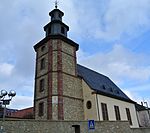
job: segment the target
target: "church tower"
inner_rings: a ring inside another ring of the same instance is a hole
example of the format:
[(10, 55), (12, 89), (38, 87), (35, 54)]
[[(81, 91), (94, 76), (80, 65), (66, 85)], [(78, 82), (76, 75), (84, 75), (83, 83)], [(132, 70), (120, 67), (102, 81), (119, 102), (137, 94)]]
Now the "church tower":
[(77, 75), (76, 66), (77, 68), (76, 57), (76, 52), (78, 49), (78, 44), (66, 37), (69, 30), (68, 26), (62, 22), (62, 18), (64, 13), (58, 9), (56, 4), (54, 11), (53, 9), (49, 14), (52, 20), (44, 27), (45, 35), (47, 36), (43, 39), (34, 46), (36, 53), (36, 62), (35, 81), (34, 104), (34, 111), (35, 119), (40, 120), (84, 120), (83, 106), (83, 102), (82, 81)]

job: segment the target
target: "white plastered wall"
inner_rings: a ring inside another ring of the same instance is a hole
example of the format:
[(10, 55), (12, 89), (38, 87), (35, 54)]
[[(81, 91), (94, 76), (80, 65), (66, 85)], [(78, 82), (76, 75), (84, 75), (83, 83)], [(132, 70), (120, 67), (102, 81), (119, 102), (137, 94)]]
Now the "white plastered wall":
[[(98, 95), (99, 109), (101, 111), (101, 103), (106, 103), (107, 105), (108, 113), (110, 122), (111, 121), (115, 121), (116, 119), (115, 114), (114, 105), (119, 106), (119, 107), (121, 118), (122, 121), (127, 120), (126, 108), (129, 108), (131, 116), (132, 122), (133, 125), (130, 127), (139, 127), (138, 124), (137, 116), (135, 108), (135, 105), (132, 103), (127, 102), (119, 100), (112, 98), (106, 96)], [(100, 117), (102, 121), (102, 111), (101, 113), (100, 111)]]
[[(119, 108), (122, 122), (123, 121), (127, 121), (126, 107), (127, 108), (129, 108), (131, 115), (131, 117), (133, 125), (130, 127), (139, 127), (138, 121), (137, 119), (137, 115), (135, 109), (135, 105), (132, 103), (127, 102), (113, 98), (110, 97), (97, 94), (92, 94), (93, 90), (91, 90), (89, 86), (86, 84), (84, 80), (82, 82), (83, 89), (84, 103), (84, 110), (85, 120), (90, 119), (99, 120), (103, 120), (102, 115), (101, 107), (101, 103), (106, 103), (107, 105), (109, 120), (110, 121), (116, 121), (115, 113), (114, 109), (114, 105), (119, 106)], [(87, 109), (86, 104), (87, 100), (88, 101), (90, 100), (92, 103), (92, 107), (91, 109)]]

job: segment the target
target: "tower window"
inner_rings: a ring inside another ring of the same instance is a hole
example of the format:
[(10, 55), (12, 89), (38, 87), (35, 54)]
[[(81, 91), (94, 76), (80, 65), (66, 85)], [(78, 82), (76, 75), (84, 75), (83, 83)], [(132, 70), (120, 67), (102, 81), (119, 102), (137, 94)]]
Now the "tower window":
[(48, 34), (51, 34), (51, 27), (49, 27), (48, 32)]
[(114, 106), (115, 113), (116, 119), (117, 120), (121, 120), (119, 108), (118, 106)]
[(45, 68), (45, 58), (42, 58), (40, 64), (40, 68), (41, 70)]
[(44, 114), (44, 103), (42, 102), (40, 103), (39, 104), (39, 111), (38, 115), (41, 116), (45, 115)]
[(61, 16), (62, 15), (58, 14), (58, 17), (61, 18)]
[(64, 27), (61, 27), (61, 33), (64, 34), (65, 34), (65, 31)]
[(45, 84), (45, 80), (43, 79), (40, 80), (40, 85), (38, 86), (40, 86), (39, 90), (40, 92), (44, 91)]
[(54, 14), (51, 15), (52, 19), (54, 18)]
[(129, 108), (126, 108), (126, 112), (128, 121), (129, 121), (130, 125), (132, 125), (132, 121), (130, 112)]
[(45, 46), (42, 46), (41, 49), (42, 52), (46, 51), (45, 50)]
[(102, 112), (103, 120), (109, 120), (108, 116), (107, 105), (108, 104), (102, 103), (101, 104)]

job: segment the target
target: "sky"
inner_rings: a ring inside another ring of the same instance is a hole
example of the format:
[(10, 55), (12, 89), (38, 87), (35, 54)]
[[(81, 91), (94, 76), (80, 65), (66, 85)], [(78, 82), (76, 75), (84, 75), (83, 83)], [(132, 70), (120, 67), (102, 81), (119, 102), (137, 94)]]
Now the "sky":
[[(94, 0), (84, 0), (80, 1), (74, 0), (59, 0), (58, 8), (66, 14), (63, 18), (63, 22), (69, 26), (70, 30), (68, 34), (68, 37), (80, 45), (77, 54), (78, 63), (94, 70), (109, 77), (113, 81), (133, 100), (139, 103), (142, 101), (146, 101), (150, 104), (150, 45), (150, 0)], [(34, 45), (45, 37), (45, 33), (43, 27), (50, 21), (49, 12), (54, 9), (54, 0), (30, 0), (6, 0), (0, 2), (0, 76), (0, 90), (15, 90), (17, 94), (13, 99), (9, 108), (21, 109), (33, 106), (34, 85), (35, 65), (35, 52), (33, 48)]]

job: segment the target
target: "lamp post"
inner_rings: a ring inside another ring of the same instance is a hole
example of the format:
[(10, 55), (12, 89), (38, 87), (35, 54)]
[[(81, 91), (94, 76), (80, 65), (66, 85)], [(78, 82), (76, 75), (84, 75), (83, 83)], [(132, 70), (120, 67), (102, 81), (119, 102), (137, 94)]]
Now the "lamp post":
[[(6, 105), (9, 105), (11, 100), (12, 100), (12, 99), (16, 94), (16, 92), (12, 90), (10, 92), (9, 90), (9, 94), (6, 90), (1, 90), (0, 97), (1, 104), (4, 105), (3, 117), (3, 121), (5, 121), (6, 107)], [(8, 95), (7, 99), (6, 97)], [(5, 99), (5, 98), (6, 98), (6, 99)]]
[[(1, 90), (0, 93), (0, 101), (1, 105), (4, 105), (3, 114), (3, 123), (5, 120), (6, 110), (6, 106), (10, 104), (10, 102), (12, 99), (16, 94), (16, 92), (12, 90), (10, 92), (9, 90), (9, 94), (6, 90)], [(2, 125), (1, 128), (0, 132), (3, 132), (4, 130)]]

